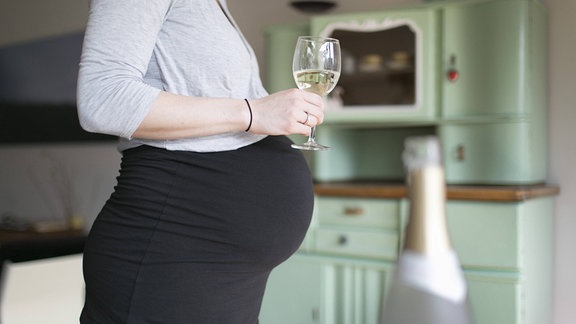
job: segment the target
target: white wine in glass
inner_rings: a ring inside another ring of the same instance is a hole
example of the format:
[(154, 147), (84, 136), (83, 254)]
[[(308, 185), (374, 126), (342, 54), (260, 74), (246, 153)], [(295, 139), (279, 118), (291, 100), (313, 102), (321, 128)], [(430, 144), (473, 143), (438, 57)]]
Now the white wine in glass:
[[(293, 73), (296, 84), (299, 89), (315, 93), (323, 97), (332, 91), (336, 85), (340, 76), (341, 62), (340, 45), (338, 40), (333, 38), (308, 36), (302, 36), (298, 38), (294, 55), (293, 64)], [(317, 143), (315, 138), (316, 132), (316, 127), (312, 127), (310, 135), (306, 143), (300, 144), (292, 144), (293, 148), (305, 150), (326, 150), (330, 148)]]

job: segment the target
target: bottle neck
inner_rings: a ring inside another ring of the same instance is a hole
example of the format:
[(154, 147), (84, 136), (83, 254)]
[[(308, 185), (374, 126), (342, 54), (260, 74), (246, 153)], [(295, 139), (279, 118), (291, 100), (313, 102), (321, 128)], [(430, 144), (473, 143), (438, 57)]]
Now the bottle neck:
[(410, 208), (408, 224), (406, 230), (406, 236), (403, 249), (426, 255), (430, 255), (452, 251), (447, 225), (445, 210), (446, 190), (444, 172), (441, 166), (433, 165), (409, 171), (408, 177)]

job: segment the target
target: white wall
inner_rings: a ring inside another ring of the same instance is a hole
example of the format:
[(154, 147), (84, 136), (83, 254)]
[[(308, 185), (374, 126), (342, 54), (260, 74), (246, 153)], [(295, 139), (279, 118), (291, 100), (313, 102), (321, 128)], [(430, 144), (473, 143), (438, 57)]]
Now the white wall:
[[(561, 193), (558, 197), (554, 218), (556, 223), (555, 262), (555, 324), (572, 324), (576, 314), (576, 259), (573, 252), (576, 245), (576, 174), (574, 167), (576, 163), (576, 40), (574, 36), (576, 29), (576, 0), (543, 0), (549, 9), (549, 110), (550, 114), (549, 161), (549, 183), (561, 186)], [(87, 17), (88, 0), (0, 0), (0, 45), (13, 43), (81, 30)], [(292, 11), (287, 5), (288, 0), (228, 0), (231, 9), (262, 62), (264, 39), (262, 33), (265, 26), (277, 23), (305, 20), (306, 16)], [(87, 152), (73, 148), (43, 148), (44, 151), (34, 148), (22, 148), (33, 152), (23, 153), (20, 160), (12, 158), (9, 162), (4, 158), (5, 154), (13, 155), (18, 148), (0, 148), (0, 169), (21, 168), (21, 160), (34, 160), (45, 167), (41, 161), (43, 156), (54, 154), (58, 156), (76, 156), (70, 159), (79, 163), (77, 157)], [(103, 154), (89, 155), (96, 165), (101, 164), (103, 172), (101, 186), (102, 193), (95, 196), (99, 203), (113, 181), (118, 157), (111, 147), (95, 149)], [(375, 9), (391, 5), (420, 3), (416, 0), (339, 0), (342, 4), (336, 12), (346, 12)], [(20, 178), (5, 181), (4, 174), (0, 176), (0, 214), (6, 204), (4, 195), (19, 186)], [(92, 214), (95, 207), (89, 207), (86, 212)], [(89, 193), (91, 184), (84, 184)], [(18, 192), (25, 193), (21, 187)]]
[(69, 33), (83, 30), (88, 14), (88, 6), (89, 0), (16, 0), (0, 0), (0, 46), (5, 45), (10, 45), (23, 42), (35, 40), (40, 38)]
[(549, 13), (549, 128), (549, 154), (550, 158), (549, 177), (550, 182), (560, 185), (561, 192), (557, 200), (555, 218), (556, 241), (555, 246), (555, 324), (573, 324), (576, 317), (576, 259), (575, 255), (576, 239), (576, 87), (576, 38), (574, 34), (576, 30), (576, 0), (545, 0)]
[[(120, 157), (114, 142), (100, 142), (98, 143), (76, 143), (29, 145), (12, 145), (0, 144), (0, 216), (13, 215), (26, 220), (63, 220), (64, 209), (72, 209), (74, 213), (84, 218), (85, 224), (89, 225), (111, 192), (115, 183)], [(52, 0), (48, 1), (38, 0), (0, 0), (0, 46), (9, 46), (83, 31), (88, 14), (89, 0)], [(68, 203), (69, 197), (74, 198)]]
[(82, 217), (87, 229), (112, 191), (115, 184), (120, 156), (114, 143), (108, 142), (95, 142), (91, 143), (76, 143), (25, 145), (0, 145), (0, 216), (11, 216), (26, 221), (66, 221), (65, 215)]

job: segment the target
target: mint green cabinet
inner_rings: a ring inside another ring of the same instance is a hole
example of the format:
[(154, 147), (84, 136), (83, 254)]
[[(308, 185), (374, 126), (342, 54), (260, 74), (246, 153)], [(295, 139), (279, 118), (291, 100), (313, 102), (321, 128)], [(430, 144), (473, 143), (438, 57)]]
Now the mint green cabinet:
[[(271, 27), (267, 33), (269, 49), (267, 70), (269, 89), (293, 87), (290, 66), (293, 44), (296, 34), (305, 32), (340, 38), (342, 47), (348, 54), (343, 66), (353, 66), (343, 69), (339, 85), (344, 90), (340, 97), (328, 100), (325, 123), (318, 128), (318, 139), (334, 150), (311, 155), (310, 160), (316, 181), (371, 180), (403, 180), (404, 174), (399, 156), (405, 138), (412, 135), (435, 134), (442, 139), (448, 184), (479, 184), (528, 185), (545, 182), (547, 170), (547, 80), (546, 11), (538, 0), (467, 0), (463, 1), (435, 1), (424, 4), (379, 11), (312, 17), (308, 23)], [(457, 73), (458, 78), (449, 78), (451, 72)], [(398, 68), (398, 62), (409, 62)]]
[[(465, 276), (467, 281), (469, 296), (469, 300), (475, 321), (478, 324), (486, 323), (493, 324), (535, 323), (551, 323), (549, 316), (547, 321), (541, 322), (532, 317), (526, 316), (526, 306), (522, 299), (524, 290), (517, 274), (501, 273), (494, 274), (485, 272), (481, 273), (472, 271), (466, 271)], [(547, 305), (539, 307), (549, 307)]]
[(339, 15), (318, 16), (311, 19), (311, 30), (312, 34), (339, 38), (343, 53), (343, 69), (338, 85), (342, 90), (342, 107), (328, 106), (329, 111), (326, 117), (327, 123), (354, 122), (367, 122), (399, 120), (432, 120), (436, 116), (438, 99), (437, 70), (438, 59), (437, 46), (440, 37), (438, 21), (440, 12), (433, 8), (419, 7), (415, 8)]
[(388, 286), (392, 270), (390, 265), (372, 262), (310, 255), (302, 253), (296, 255), (273, 271), (269, 279), (259, 320), (260, 324), (312, 324), (323, 323), (346, 324), (378, 324), (378, 318), (383, 296)]
[(269, 279), (259, 320), (263, 324), (299, 323), (304, 324), (308, 324), (323, 323), (321, 316), (321, 310), (325, 309), (324, 293), (325, 287), (324, 283), (323, 264), (319, 261), (295, 255), (290, 259), (274, 270)]
[(363, 127), (326, 125), (322, 124), (317, 131), (317, 138), (334, 149), (312, 155), (311, 163), (314, 176), (317, 181), (354, 181), (363, 180), (372, 181), (376, 180), (385, 181), (398, 181), (404, 178), (404, 169), (401, 157), (404, 139), (409, 136), (435, 134), (436, 128), (432, 126), (424, 127)]
[(348, 198), (335, 198), (323, 197), (317, 200), (316, 207), (318, 218), (318, 227), (315, 231), (315, 250), (324, 254), (373, 258), (385, 260), (395, 260), (399, 249), (399, 236), (398, 229), (401, 225), (400, 214), (400, 202), (396, 200), (383, 200)]
[[(443, 142), (448, 183), (521, 184), (545, 182), (547, 169), (546, 68), (546, 17), (540, 1), (465, 1), (447, 6), (443, 10), (443, 64), (441, 121), (437, 130)], [(449, 80), (446, 75), (452, 68), (460, 74), (456, 81)]]
[(544, 125), (538, 125), (526, 120), (519, 119), (499, 122), (467, 122), (444, 124), (439, 127), (438, 134), (442, 140), (447, 182), (454, 184), (463, 183), (508, 184), (537, 183), (543, 181), (546, 177), (546, 164), (547, 160), (546, 143), (546, 135), (544, 131)]
[[(553, 190), (543, 195), (535, 184), (545, 182), (547, 166), (546, 91), (546, 12), (538, 0), (467, 0), (463, 1), (432, 1), (421, 5), (374, 12), (312, 17), (308, 23), (278, 26), (268, 29), (267, 75), (269, 91), (293, 87), (290, 65), (296, 35), (307, 33), (341, 37), (342, 46), (353, 58), (341, 77), (341, 84), (353, 96), (328, 101), (325, 122), (318, 129), (318, 140), (332, 147), (330, 151), (307, 155), (319, 191), (311, 228), (300, 251), (272, 274), (262, 310), (261, 322), (265, 324), (303, 323), (354, 324), (376, 323), (402, 242), (407, 213), (405, 192), (352, 184), (339, 186), (357, 189), (327, 190), (331, 182), (384, 182), (405, 180), (401, 157), (404, 139), (410, 136), (432, 134), (441, 137), (447, 182), (454, 185), (497, 185), (493, 187), (457, 187), (449, 191), (447, 209), (450, 234), (464, 269), (476, 324), (539, 324), (551, 322)], [(385, 90), (399, 85), (389, 80), (400, 76), (404, 79), (401, 89), (403, 103), (386, 101)], [(407, 68), (397, 69), (397, 51), (414, 58)], [(390, 50), (381, 45), (391, 41), (407, 46)], [(407, 95), (410, 83), (414, 85), (413, 98)], [(397, 35), (405, 35), (409, 42), (397, 40)]]
[[(313, 224), (308, 235), (309, 245), (272, 272), (262, 308), (261, 324), (321, 323), (326, 324), (377, 324), (379, 312), (389, 287), (395, 263), (402, 244), (408, 209), (408, 204), (401, 190), (387, 189), (385, 185), (370, 192), (361, 186), (350, 185), (349, 195), (318, 195)], [(448, 193), (461, 199), (449, 199), (447, 205), (448, 226), (453, 244), (464, 270), (467, 282), (470, 302), (476, 324), (539, 324), (551, 322), (552, 262), (553, 190), (547, 194), (531, 198), (531, 189), (518, 192), (497, 187), (477, 197), (492, 197), (493, 201), (467, 197), (475, 188), (456, 188)], [(498, 198), (503, 194), (510, 194), (512, 198)], [(484, 187), (477, 191), (487, 191)]]
[(333, 258), (329, 260), (326, 268), (325, 277), (329, 289), (327, 292), (327, 306), (325, 312), (325, 319), (322, 323), (355, 324), (361, 323), (370, 324), (378, 324), (378, 317), (384, 293), (388, 288), (389, 281), (392, 274), (392, 268), (387, 264), (379, 264), (375, 263), (350, 260), (342, 260)]
[[(501, 1), (464, 1), (443, 8), (443, 51), (442, 115), (449, 119), (468, 117), (511, 117), (515, 118), (540, 117), (545, 108), (546, 81), (546, 44), (543, 35), (546, 29), (545, 13), (540, 2), (534, 1)], [(445, 74), (452, 68), (459, 72), (459, 78), (455, 81), (450, 81)]]
[(478, 323), (504, 324), (515, 323), (529, 324), (552, 323), (552, 313), (553, 216), (554, 204), (554, 197), (542, 197), (518, 202), (496, 202), (448, 201), (447, 212), (451, 238), (466, 272), (470, 293), (470, 300)]

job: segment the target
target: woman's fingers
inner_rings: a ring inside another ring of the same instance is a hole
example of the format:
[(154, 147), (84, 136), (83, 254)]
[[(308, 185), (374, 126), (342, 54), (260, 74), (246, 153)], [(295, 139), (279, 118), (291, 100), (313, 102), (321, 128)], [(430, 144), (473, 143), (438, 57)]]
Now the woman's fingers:
[(324, 102), (322, 98), (315, 94), (296, 89), (289, 89), (252, 101), (253, 119), (252, 132), (273, 135), (299, 134), (308, 135), (310, 132), (310, 128), (322, 123), (323, 118)]

